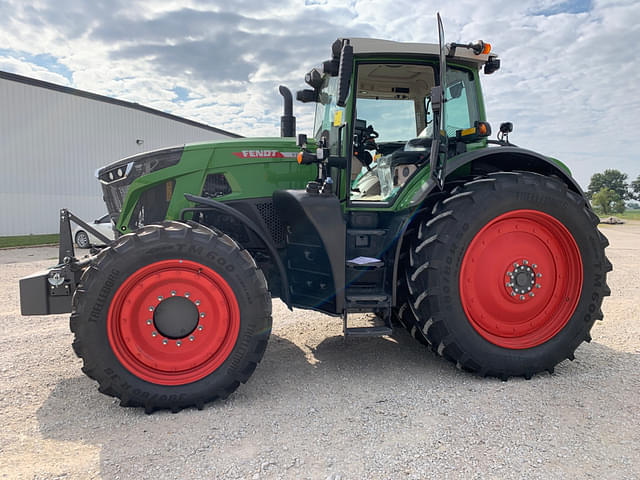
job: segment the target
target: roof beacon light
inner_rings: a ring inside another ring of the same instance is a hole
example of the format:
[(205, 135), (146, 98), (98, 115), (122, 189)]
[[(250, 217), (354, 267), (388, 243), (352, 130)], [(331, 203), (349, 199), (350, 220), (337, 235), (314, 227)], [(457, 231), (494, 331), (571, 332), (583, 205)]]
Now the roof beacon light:
[(491, 44), (485, 42), (481, 40), (476, 41), (478, 42), (465, 44), (457, 43), (453, 43), (449, 44), (449, 56), (455, 55), (456, 48), (464, 48), (472, 50), (474, 54), (479, 55), (483, 54), (488, 55), (491, 51)]
[(471, 48), (476, 55), (485, 54), (489, 54), (491, 50), (491, 44), (485, 42), (479, 39), (476, 43), (472, 44), (471, 43)]

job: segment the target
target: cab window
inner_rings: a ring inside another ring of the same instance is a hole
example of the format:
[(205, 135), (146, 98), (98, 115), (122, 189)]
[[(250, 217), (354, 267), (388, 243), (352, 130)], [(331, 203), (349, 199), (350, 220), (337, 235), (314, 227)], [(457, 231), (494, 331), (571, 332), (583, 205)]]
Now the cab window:
[(467, 71), (451, 68), (447, 68), (446, 79), (447, 86), (445, 90), (445, 129), (446, 133), (449, 138), (455, 138), (457, 130), (469, 128), (474, 126), (475, 121), (479, 120), (478, 109), (474, 79), (473, 75)]
[[(351, 191), (350, 200), (358, 201), (392, 202), (396, 195), (425, 160), (430, 144), (429, 136), (431, 118), (428, 98), (435, 81), (433, 66), (398, 63), (358, 64), (357, 71), (353, 137), (353, 153), (350, 166)], [(410, 147), (415, 153), (408, 152), (406, 147), (412, 140), (424, 139), (421, 145)]]

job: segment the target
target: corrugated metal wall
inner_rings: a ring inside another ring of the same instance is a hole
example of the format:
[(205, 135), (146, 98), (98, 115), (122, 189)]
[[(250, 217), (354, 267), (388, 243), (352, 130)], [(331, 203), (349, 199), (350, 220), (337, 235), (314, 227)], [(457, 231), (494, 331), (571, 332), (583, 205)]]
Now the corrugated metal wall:
[[(0, 228), (0, 236), (46, 233), (56, 233), (59, 227), (58, 214), (60, 208), (66, 207), (86, 220), (92, 220), (106, 213), (99, 184), (94, 175), (96, 169), (123, 157), (163, 147), (193, 142), (229, 138), (224, 135), (154, 114), (102, 101), (0, 78)], [(139, 139), (144, 140), (141, 146), (135, 142)]]

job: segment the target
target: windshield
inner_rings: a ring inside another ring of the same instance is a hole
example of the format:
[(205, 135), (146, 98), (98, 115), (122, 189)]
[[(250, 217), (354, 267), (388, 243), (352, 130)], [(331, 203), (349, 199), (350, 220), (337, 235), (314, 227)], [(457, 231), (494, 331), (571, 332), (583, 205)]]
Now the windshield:
[(357, 98), (357, 113), (359, 118), (367, 119), (368, 122), (375, 126), (379, 135), (377, 142), (383, 142), (406, 141), (416, 136), (416, 118), (415, 105), (413, 100), (403, 99), (391, 99)]
[(343, 107), (338, 107), (336, 103), (338, 92), (338, 77), (331, 77), (327, 75), (324, 79), (323, 83), (316, 106), (314, 126), (314, 138), (318, 141), (323, 136), (327, 137), (328, 142), (331, 154), (336, 155), (341, 153), (337, 151), (338, 137), (338, 130), (345, 120)]

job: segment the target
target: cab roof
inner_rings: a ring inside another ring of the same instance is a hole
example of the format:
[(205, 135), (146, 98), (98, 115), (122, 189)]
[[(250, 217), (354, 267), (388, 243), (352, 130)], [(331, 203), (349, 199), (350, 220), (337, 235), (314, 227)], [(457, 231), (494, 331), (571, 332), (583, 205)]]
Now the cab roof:
[[(399, 42), (387, 40), (368, 38), (348, 38), (349, 41), (353, 48), (354, 55), (381, 54), (399, 54), (420, 55), (439, 56), (439, 46), (436, 44)], [(454, 59), (466, 64), (475, 68), (479, 68), (491, 58), (497, 58), (497, 55), (492, 52), (485, 54), (475, 54), (472, 49), (460, 47), (455, 48), (453, 57), (448, 55), (451, 49), (448, 43), (445, 47), (448, 59)]]

